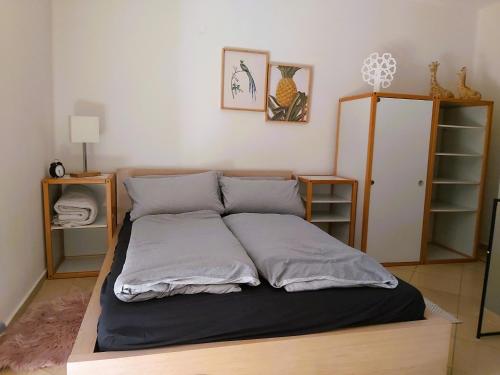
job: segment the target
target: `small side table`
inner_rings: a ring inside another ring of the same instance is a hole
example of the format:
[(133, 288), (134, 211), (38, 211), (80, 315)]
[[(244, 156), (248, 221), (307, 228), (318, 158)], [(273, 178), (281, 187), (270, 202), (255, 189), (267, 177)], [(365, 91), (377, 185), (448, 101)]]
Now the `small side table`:
[[(48, 279), (97, 276), (102, 265), (106, 252), (113, 243), (113, 236), (116, 230), (116, 200), (115, 175), (111, 173), (92, 177), (75, 178), (68, 176), (60, 178), (46, 178), (42, 180), (45, 236), (45, 246), (48, 274)], [(64, 227), (51, 223), (54, 216), (54, 204), (63, 192), (66, 185), (78, 184), (85, 185), (92, 189), (97, 197), (99, 209), (98, 215), (94, 223), (88, 225), (72, 227)]]
[(351, 246), (354, 245), (357, 193), (357, 180), (331, 175), (319, 176), (321, 175), (302, 175), (297, 177), (300, 183), (300, 191), (306, 207), (306, 220), (316, 224), (333, 236)]

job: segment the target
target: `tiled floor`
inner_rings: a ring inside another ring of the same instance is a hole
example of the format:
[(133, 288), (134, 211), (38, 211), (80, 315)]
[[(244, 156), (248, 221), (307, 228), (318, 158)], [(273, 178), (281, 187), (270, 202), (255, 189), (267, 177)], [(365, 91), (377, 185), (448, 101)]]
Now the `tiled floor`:
[(479, 340), (475, 338), (481, 299), (485, 263), (481, 262), (474, 263), (394, 267), (390, 268), (391, 272), (418, 288), (426, 297), (439, 305), (446, 310), (459, 318), (463, 323), (456, 325), (454, 350), (450, 374), (457, 375), (500, 375), (500, 336), (484, 337)]
[[(421, 290), (425, 296), (459, 318), (463, 323), (456, 326), (454, 350), (452, 362), (454, 367), (450, 370), (450, 374), (457, 375), (500, 375), (500, 336), (487, 337), (477, 340), (475, 334), (478, 316), (484, 271), (484, 262), (475, 263), (395, 267), (389, 269), (400, 278), (409, 282)], [(35, 302), (44, 300), (68, 293), (76, 289), (85, 290), (91, 290), (95, 281), (94, 277), (84, 279), (74, 279), (46, 281), (34, 300)], [(48, 368), (29, 374), (46, 375), (58, 375), (65, 374), (65, 368)], [(12, 371), (0, 371), (0, 375), (12, 375)]]

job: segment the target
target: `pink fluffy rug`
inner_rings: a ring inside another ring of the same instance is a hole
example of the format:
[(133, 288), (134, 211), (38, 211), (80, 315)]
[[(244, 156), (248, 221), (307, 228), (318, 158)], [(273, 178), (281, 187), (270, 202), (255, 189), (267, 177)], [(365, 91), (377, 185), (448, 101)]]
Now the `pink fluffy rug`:
[(53, 366), (60, 366), (66, 364), (86, 309), (89, 299), (89, 294), (78, 293), (74, 295), (63, 297), (47, 302), (32, 304), (20, 318), (9, 326), (4, 335), (0, 337), (0, 369), (9, 367), (15, 371), (28, 371)]

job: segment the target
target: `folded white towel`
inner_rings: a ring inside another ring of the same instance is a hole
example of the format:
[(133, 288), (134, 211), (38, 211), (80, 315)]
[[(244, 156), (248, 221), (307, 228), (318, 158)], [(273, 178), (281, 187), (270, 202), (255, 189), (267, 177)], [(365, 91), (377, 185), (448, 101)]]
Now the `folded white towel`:
[(92, 224), (96, 219), (98, 212), (98, 207), (97, 200), (91, 189), (83, 185), (69, 185), (64, 191), (62, 195), (54, 205), (54, 209), (57, 214), (53, 219), (54, 224), (69, 227), (87, 225)]

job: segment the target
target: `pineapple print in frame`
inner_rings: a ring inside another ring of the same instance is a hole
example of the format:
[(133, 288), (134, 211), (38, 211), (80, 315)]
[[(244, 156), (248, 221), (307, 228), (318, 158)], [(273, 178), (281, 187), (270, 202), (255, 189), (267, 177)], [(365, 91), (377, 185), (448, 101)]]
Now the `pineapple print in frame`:
[(266, 117), (268, 121), (278, 121), (304, 123), (309, 121), (311, 83), (312, 81), (312, 67), (307, 65), (285, 64), (271, 63), (269, 66), (269, 75)]
[(222, 63), (222, 81), (221, 104), (221, 109), (233, 109), (265, 112), (267, 77), (268, 52), (225, 47), (223, 50)]

